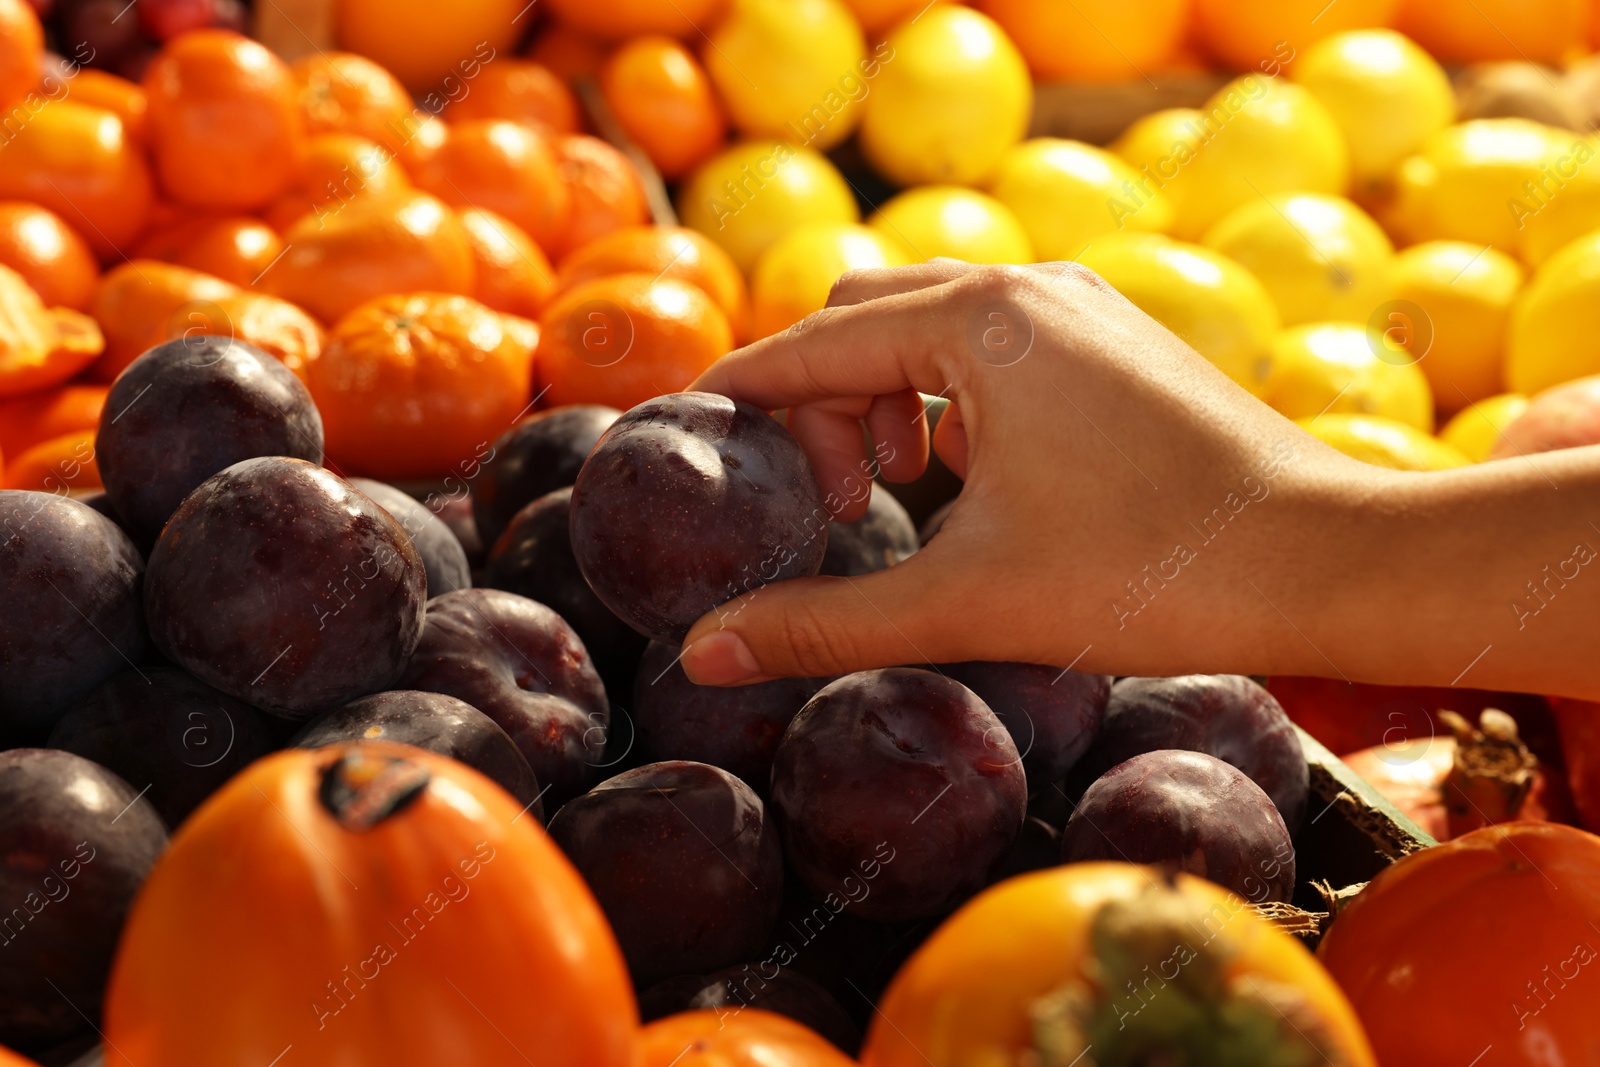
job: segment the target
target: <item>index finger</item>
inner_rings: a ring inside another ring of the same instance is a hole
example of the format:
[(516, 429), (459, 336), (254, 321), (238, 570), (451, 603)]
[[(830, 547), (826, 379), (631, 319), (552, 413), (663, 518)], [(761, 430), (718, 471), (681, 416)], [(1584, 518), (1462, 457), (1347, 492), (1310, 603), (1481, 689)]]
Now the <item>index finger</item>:
[(692, 390), (718, 393), (771, 410), (846, 397), (875, 397), (912, 389), (929, 394), (949, 393), (958, 358), (945, 342), (953, 333), (955, 313), (946, 284), (848, 306), (828, 308), (810, 315), (795, 326), (726, 355), (688, 387)]

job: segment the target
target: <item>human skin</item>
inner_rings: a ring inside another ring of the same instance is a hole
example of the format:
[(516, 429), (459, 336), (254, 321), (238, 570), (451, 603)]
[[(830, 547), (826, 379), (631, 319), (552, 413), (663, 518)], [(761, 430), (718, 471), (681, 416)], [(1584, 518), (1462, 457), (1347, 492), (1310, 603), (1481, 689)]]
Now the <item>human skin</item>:
[(1238, 673), (1315, 675), (1370, 683), (1450, 685), (1599, 698), (1600, 568), (1600, 446), (1518, 457), (1444, 472), (1398, 472), (1361, 463), (1323, 444), (1251, 396), (1089, 271), (1074, 264), (982, 268), (936, 260), (914, 267), (850, 273), (836, 285), (828, 309), (723, 359), (692, 386), (772, 409), (784, 408), (839, 519), (849, 521), (865, 510), (865, 474), (875, 472), (858, 428), (864, 418), (886, 480), (912, 480), (925, 468), (930, 442), (918, 392), (952, 399), (931, 446), (965, 485), (939, 536), (898, 567), (862, 577), (797, 579), (765, 586), (706, 615), (687, 634), (682, 667), (696, 683), (730, 685), (785, 676), (824, 676), (889, 665), (977, 660), (1037, 662), (1108, 674)]

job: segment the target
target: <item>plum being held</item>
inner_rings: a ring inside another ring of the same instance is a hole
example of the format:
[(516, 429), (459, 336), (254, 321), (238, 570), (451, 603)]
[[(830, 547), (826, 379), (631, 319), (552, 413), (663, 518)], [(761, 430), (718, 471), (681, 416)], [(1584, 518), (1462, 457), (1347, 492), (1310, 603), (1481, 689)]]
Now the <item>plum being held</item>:
[(166, 832), (156, 811), (132, 786), (98, 764), (64, 751), (24, 748), (0, 753), (0, 899), (8, 909), (0, 919), (0, 948), (6, 963), (0, 970), (0, 1045), (34, 1053), (88, 1028), (95, 1019), (123, 922), (137, 890), (166, 844)]
[(852, 673), (822, 688), (791, 722), (776, 752), (770, 796), (791, 866), (814, 894), (844, 900), (844, 910), (879, 921), (910, 920), (940, 915), (983, 887), (1018, 835), (1025, 817), (1026, 787), (1019, 755), (1006, 729), (976, 695), (952, 679), (921, 670), (891, 669)]
[(240, 461), (261, 456), (288, 456), (320, 464), (324, 455), (322, 420), (305, 386), (281, 362), (252, 345), (226, 337), (204, 335), (170, 341), (148, 350), (125, 369), (108, 392), (96, 439), (96, 455), (106, 494), (121, 522), (137, 541), (148, 547), (184, 498), (208, 477)]
[(296, 719), (394, 684), (421, 636), (426, 581), (422, 564), (404, 529), (388, 512), (333, 473), (299, 459), (268, 457), (242, 461), (209, 478), (184, 500), (161, 534), (149, 559), (144, 606), (154, 642), (170, 658), (215, 688), (272, 713)]
[(550, 823), (550, 833), (585, 878), (609, 919), (637, 983), (641, 986), (674, 975), (707, 971), (756, 957), (776, 921), (782, 900), (783, 864), (776, 830), (760, 799), (745, 784), (723, 770), (699, 763), (677, 761), (647, 765), (620, 774), (562, 807)]
[(606, 431), (579, 473), (571, 503), (571, 539), (581, 572), (602, 601), (637, 630), (660, 642), (679, 644), (697, 618), (721, 604), (769, 582), (817, 574), (827, 545), (829, 517), (809, 463), (796, 440), (760, 408), (710, 393), (678, 393), (655, 398), (631, 409)]
[(1136, 755), (1161, 749), (1183, 749), (1212, 755), (1241, 770), (1272, 798), (1291, 833), (1299, 827), (1308, 801), (1310, 770), (1291, 721), (1273, 696), (1251, 679), (1236, 675), (1191, 675), (1165, 678), (1124, 678), (1113, 685), (1099, 735), (1075, 772), (1087, 780)]
[(1287, 827), (1271, 799), (1237, 768), (1205, 753), (1161, 749), (1134, 757), (1113, 768), (1091, 785), (1069, 820), (1060, 840), (1063, 863), (1103, 860), (1170, 864), (1236, 892), (1253, 903), (1290, 900), (1295, 882), (1295, 856)]
[(51, 493), (0, 490), (0, 670), (0, 741), (42, 740), (59, 717), (103, 681), (141, 658), (145, 648), (145, 632), (140, 603), (140, 584), (145, 562), (127, 535), (110, 519), (80, 503)]

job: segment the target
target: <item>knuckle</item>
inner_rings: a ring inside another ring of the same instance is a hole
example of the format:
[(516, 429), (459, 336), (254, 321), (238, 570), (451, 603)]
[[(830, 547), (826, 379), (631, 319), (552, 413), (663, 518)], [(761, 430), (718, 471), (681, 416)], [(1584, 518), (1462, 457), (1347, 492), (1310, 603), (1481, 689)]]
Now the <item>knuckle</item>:
[(793, 666), (800, 674), (813, 677), (836, 674), (851, 669), (851, 645), (837, 627), (830, 626), (811, 608), (796, 604), (787, 612), (781, 631), (781, 635)]
[(1030, 273), (1026, 267), (1009, 264), (991, 264), (975, 268), (958, 280), (957, 284), (964, 293), (975, 301), (983, 302), (1012, 299), (1029, 287)]

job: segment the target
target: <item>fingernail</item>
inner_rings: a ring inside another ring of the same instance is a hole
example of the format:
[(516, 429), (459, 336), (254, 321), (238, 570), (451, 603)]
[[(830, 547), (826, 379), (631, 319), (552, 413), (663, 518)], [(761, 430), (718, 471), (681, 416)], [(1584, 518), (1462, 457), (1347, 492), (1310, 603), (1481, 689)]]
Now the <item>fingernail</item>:
[(729, 685), (755, 678), (762, 672), (760, 666), (744, 641), (735, 632), (719, 630), (697, 639), (685, 649), (681, 661), (682, 668), (691, 681), (704, 685)]

